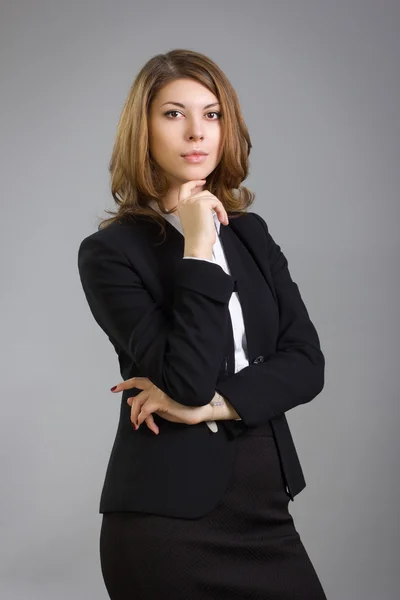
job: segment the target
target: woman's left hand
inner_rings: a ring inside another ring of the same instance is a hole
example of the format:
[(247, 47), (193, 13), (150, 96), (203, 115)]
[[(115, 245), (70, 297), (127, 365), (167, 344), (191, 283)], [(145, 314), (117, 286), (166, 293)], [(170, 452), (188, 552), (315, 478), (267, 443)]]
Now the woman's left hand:
[(211, 404), (195, 407), (186, 406), (175, 401), (153, 383), (146, 377), (133, 377), (120, 383), (112, 389), (113, 393), (128, 389), (135, 388), (143, 390), (137, 395), (128, 399), (127, 402), (131, 407), (131, 421), (137, 428), (145, 421), (147, 425), (154, 433), (158, 435), (159, 429), (153, 418), (152, 413), (157, 414), (167, 420), (191, 425), (212, 419), (213, 409)]

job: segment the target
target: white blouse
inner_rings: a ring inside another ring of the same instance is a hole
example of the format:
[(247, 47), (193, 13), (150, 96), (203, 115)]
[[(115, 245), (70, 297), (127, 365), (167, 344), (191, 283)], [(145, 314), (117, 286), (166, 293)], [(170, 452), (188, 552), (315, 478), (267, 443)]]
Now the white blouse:
[[(229, 309), (232, 323), (234, 342), (234, 372), (237, 372), (249, 365), (247, 350), (247, 345), (242, 310), (237, 292), (234, 291), (229, 301)], [(194, 257), (183, 257), (198, 260), (207, 260), (220, 266), (230, 276), (230, 272), (219, 236), (221, 223), (218, 219), (216, 212), (212, 211), (217, 234), (215, 243), (212, 252), (212, 260), (205, 259)], [(180, 219), (178, 214), (172, 214), (166, 215), (161, 212), (156, 201), (151, 198), (149, 205), (166, 219), (183, 235), (184, 234)], [(217, 432), (218, 428), (216, 421), (207, 421), (206, 423), (213, 432)], [(240, 418), (234, 420), (241, 420)]]

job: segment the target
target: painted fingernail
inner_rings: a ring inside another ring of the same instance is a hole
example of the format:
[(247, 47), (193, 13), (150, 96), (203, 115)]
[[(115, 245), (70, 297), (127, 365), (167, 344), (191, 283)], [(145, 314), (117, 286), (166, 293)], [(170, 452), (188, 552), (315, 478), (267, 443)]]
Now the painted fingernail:
[(109, 390), (113, 392), (114, 391), (115, 391), (118, 386), (116, 385), (114, 386)]

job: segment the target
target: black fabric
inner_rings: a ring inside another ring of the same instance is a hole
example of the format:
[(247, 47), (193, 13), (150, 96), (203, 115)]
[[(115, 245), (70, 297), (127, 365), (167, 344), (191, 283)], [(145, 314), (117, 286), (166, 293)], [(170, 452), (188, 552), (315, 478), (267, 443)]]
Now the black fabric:
[(323, 588), (288, 510), (289, 498), (285, 491), (285, 486), (272, 430), (268, 424), (252, 429), (236, 439), (234, 465), (227, 489), (218, 505), (208, 514), (196, 519), (176, 518), (137, 512), (112, 512), (103, 514), (100, 538), (100, 551), (102, 574), (111, 600), (164, 600), (169, 597), (175, 600), (244, 600), (327, 600)]
[[(266, 223), (258, 214), (250, 213), (235, 219), (231, 217), (229, 226), (221, 226), (220, 237), (231, 273), (227, 275), (219, 265), (201, 261), (184, 259), (184, 237), (166, 220), (166, 240), (158, 244), (159, 225), (140, 218), (131, 223), (115, 223), (85, 238), (81, 243), (78, 254), (78, 267), (83, 288), (92, 314), (117, 351), (122, 379), (138, 376), (147, 377), (176, 401), (185, 405), (200, 406), (209, 404), (216, 390), (228, 399), (243, 421), (220, 420), (218, 433), (212, 433), (204, 422), (193, 425), (173, 423), (154, 415), (161, 434), (155, 436), (145, 425), (135, 432), (130, 421), (130, 408), (125, 401), (140, 391), (134, 388), (125, 391), (120, 398), (120, 415), (100, 500), (99, 512), (130, 511), (146, 512), (170, 517), (193, 518), (204, 516), (215, 508), (225, 493), (232, 471), (236, 440), (248, 435), (255, 426), (271, 422), (288, 494), (292, 500), (305, 486), (305, 480), (284, 412), (314, 399), (323, 388), (324, 360), (316, 330), (310, 319), (297, 286), (291, 278), (285, 257), (269, 233)], [(229, 310), (229, 300), (235, 284), (243, 311), (249, 365), (234, 373), (233, 339)], [(110, 402), (118, 402), (118, 396), (111, 395)]]

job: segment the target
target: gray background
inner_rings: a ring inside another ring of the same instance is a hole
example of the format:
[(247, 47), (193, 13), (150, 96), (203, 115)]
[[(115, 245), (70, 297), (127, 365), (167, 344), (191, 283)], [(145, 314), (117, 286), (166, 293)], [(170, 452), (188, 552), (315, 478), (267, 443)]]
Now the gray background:
[(1, 524), (0, 595), (8, 600), (99, 600), (108, 598), (101, 575), (98, 548), (101, 519), (97, 505), (117, 424), (120, 398), (108, 391), (120, 378), (116, 353), (90, 314), (78, 278), (76, 261), (79, 242), (96, 229), (98, 218), (112, 205), (107, 168), (120, 112), (135, 74), (152, 55), (180, 47), (205, 52), (222, 67), (237, 90), (253, 144), (250, 178), (245, 182), (258, 196), (251, 210), (262, 214), (289, 261), (289, 267), (318, 330), (327, 362), (325, 389), (314, 401), (287, 413), (308, 484), (290, 507), (296, 525), (330, 600), (395, 600), (399, 589), (398, 527), (398, 376), (399, 202), (399, 116), (400, 2), (385, 0), (170, 2), (38, 1), (2, 0), (0, 39), (1, 72), (2, 296)]

